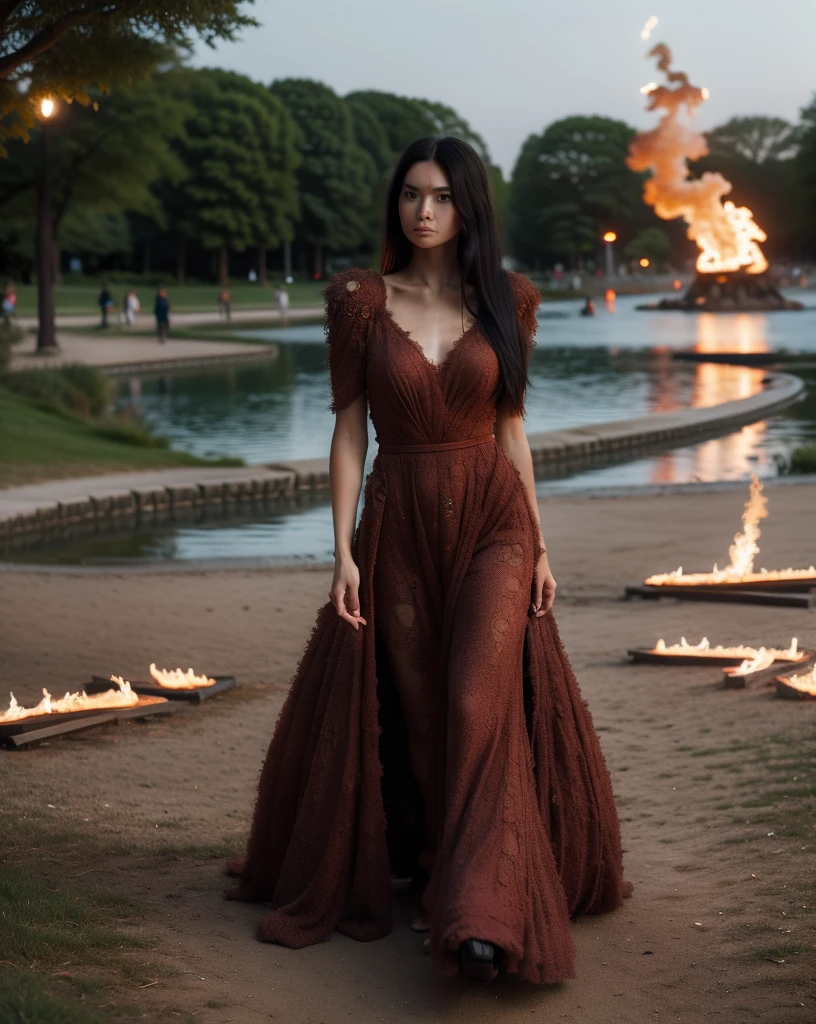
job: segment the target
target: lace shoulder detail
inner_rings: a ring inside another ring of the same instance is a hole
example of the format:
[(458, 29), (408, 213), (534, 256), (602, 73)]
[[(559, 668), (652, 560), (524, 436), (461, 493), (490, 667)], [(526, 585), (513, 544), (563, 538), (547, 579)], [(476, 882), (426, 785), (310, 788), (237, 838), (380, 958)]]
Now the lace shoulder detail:
[(336, 412), (352, 404), (366, 389), (366, 368), (367, 346), (371, 320), (381, 301), (379, 282), (375, 271), (353, 267), (332, 275), (323, 291), (326, 313), (325, 326), (331, 393), (330, 411)]
[(538, 290), (526, 276), (509, 270), (508, 275), (523, 335), (528, 341), (531, 348), (535, 346), (535, 339), (538, 323), (536, 314), (541, 302), (541, 296)]

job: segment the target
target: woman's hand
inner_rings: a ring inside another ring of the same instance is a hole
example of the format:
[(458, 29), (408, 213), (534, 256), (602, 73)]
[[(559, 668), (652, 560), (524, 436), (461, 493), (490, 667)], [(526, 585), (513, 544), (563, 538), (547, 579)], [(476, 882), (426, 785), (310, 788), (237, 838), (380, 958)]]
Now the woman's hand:
[(367, 624), (365, 619), (360, 615), (359, 590), (360, 577), (359, 570), (354, 560), (350, 557), (336, 559), (333, 581), (329, 596), (339, 616), (352, 624), (358, 630), (360, 624)]
[(547, 613), (553, 606), (557, 584), (549, 567), (547, 553), (543, 552), (539, 558), (534, 573), (535, 594), (532, 606), (536, 617), (540, 617)]

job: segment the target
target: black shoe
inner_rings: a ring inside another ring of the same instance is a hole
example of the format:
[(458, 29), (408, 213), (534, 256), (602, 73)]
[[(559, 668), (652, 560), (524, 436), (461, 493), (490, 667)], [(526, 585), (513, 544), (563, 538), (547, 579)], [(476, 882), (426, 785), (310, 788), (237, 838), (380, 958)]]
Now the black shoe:
[(501, 951), (491, 943), (476, 939), (469, 939), (460, 944), (458, 954), (460, 974), (469, 979), (487, 984), (498, 975), (498, 961)]

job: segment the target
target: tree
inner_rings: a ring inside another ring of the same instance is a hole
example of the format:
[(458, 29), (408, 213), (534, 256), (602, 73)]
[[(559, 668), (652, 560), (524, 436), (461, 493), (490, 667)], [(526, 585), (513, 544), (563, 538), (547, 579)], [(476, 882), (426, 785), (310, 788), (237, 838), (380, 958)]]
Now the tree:
[(572, 263), (597, 251), (604, 230), (614, 227), (621, 236), (649, 223), (649, 212), (641, 202), (642, 177), (626, 168), (625, 159), (634, 130), (623, 122), (601, 117), (576, 117), (553, 122), (541, 135), (531, 135), (525, 142), (512, 174), (509, 219), (509, 229), (512, 251), (522, 260), (534, 265), (548, 260), (565, 259)]
[(218, 275), (221, 285), (228, 282), (228, 249), (242, 250), (253, 244), (263, 251), (291, 237), (298, 210), (296, 168), (300, 159), (297, 147), (301, 134), (284, 105), (263, 86), (239, 74), (214, 69), (192, 70), (185, 69), (169, 73), (162, 86), (189, 105), (191, 113), (173, 146), (187, 173), (177, 186), (161, 187), (160, 196), (172, 231), (179, 243), (179, 264), (182, 278), (184, 245), (189, 240), (200, 241), (204, 248), (218, 251)]
[(323, 275), (323, 249), (349, 249), (370, 243), (374, 200), (378, 180), (377, 169), (371, 156), (356, 142), (352, 115), (348, 105), (327, 86), (311, 80), (290, 78), (273, 82), (269, 91), (285, 104), (302, 133), (301, 147), (302, 161), (297, 171), (300, 216), (295, 234), (314, 248), (313, 272), (317, 278)]
[[(132, 210), (160, 217), (161, 211), (149, 186), (159, 178), (172, 180), (184, 171), (170, 149), (170, 139), (181, 130), (185, 109), (150, 81), (94, 100), (94, 106), (63, 105), (56, 111), (52, 122), (37, 129), (35, 144), (27, 145), (20, 138), (10, 143), (10, 160), (0, 162), (0, 207), (6, 215), (36, 217), (38, 298), (41, 308), (38, 348), (54, 347), (52, 285), (59, 263), (57, 243), (65, 217), (78, 209), (115, 214)], [(43, 190), (47, 187), (47, 202), (43, 202)]]
[(648, 258), (652, 264), (659, 264), (668, 259), (671, 248), (671, 243), (666, 231), (658, 227), (649, 227), (638, 232), (626, 246), (624, 250), (627, 256), (634, 259)]
[(258, 24), (241, 11), (253, 0), (183, 0), (171, 4), (147, 0), (0, 0), (0, 144), (6, 137), (26, 139), (37, 121), (33, 101), (47, 95), (67, 101), (90, 102), (92, 89), (108, 91), (115, 85), (146, 77), (154, 67), (159, 54), (190, 49), (193, 34), (199, 34), (210, 46), (218, 39), (233, 39), (240, 28)]
[(705, 134), (710, 152), (691, 166), (691, 173), (696, 176), (708, 171), (719, 171), (733, 186), (727, 198), (752, 210), (756, 222), (768, 233), (768, 241), (762, 244), (763, 252), (772, 259), (791, 252), (797, 246), (796, 237), (800, 230), (800, 216), (795, 195), (794, 182), (795, 166), (793, 158), (799, 149), (801, 129), (780, 118), (759, 116), (733, 118)]
[(794, 180), (796, 191), (795, 196), (800, 217), (800, 230), (799, 237), (802, 250), (807, 252), (811, 257), (816, 256), (816, 93), (809, 105), (801, 111), (802, 120), (800, 148), (794, 162)]
[(706, 134), (711, 157), (715, 159), (721, 157), (739, 158), (760, 165), (769, 160), (782, 160), (791, 158), (798, 150), (800, 130), (782, 118), (761, 116), (733, 118), (723, 125), (716, 127)]

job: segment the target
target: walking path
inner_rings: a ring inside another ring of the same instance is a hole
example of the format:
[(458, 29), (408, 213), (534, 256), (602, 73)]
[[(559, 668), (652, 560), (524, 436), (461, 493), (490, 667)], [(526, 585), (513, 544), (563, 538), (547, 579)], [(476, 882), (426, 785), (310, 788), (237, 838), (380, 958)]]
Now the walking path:
[[(216, 311), (208, 312), (172, 312), (171, 317), (171, 327), (192, 327), (200, 325), (221, 324), (228, 328), (230, 324), (263, 320), (277, 323), (282, 319), (276, 307), (263, 306), (254, 308), (233, 308), (229, 322)], [(56, 317), (56, 328), (97, 328), (100, 321), (99, 313), (94, 314), (63, 314)], [(324, 315), (323, 305), (290, 307), (288, 320), (296, 322), (307, 320), (322, 319)], [(153, 330), (155, 322), (151, 315), (141, 314), (136, 317), (135, 330)], [(38, 321), (36, 316), (21, 316), (18, 320), (20, 327), (26, 330), (36, 329)], [(121, 328), (124, 333), (127, 329), (122, 326), (114, 316), (110, 321), (111, 328)]]
[[(54, 529), (86, 525), (91, 529), (172, 515), (174, 509), (229, 503), (277, 501), (303, 489), (316, 490), (329, 487), (329, 458), (316, 458), (226, 469), (187, 467), (61, 480), (0, 490), (0, 542), (38, 537)], [(750, 397), (705, 408), (691, 408), (628, 420), (597, 424), (570, 430), (530, 434), (529, 441), (535, 465), (570, 465), (627, 450), (642, 450), (724, 433), (730, 428), (764, 418), (795, 402), (804, 390), (804, 383), (793, 375), (777, 373), (768, 375), (766, 388)]]
[(171, 338), (167, 343), (161, 344), (154, 337), (63, 334), (59, 337), (60, 350), (52, 355), (36, 354), (36, 340), (32, 337), (15, 348), (12, 358), (12, 370), (54, 367), (74, 363), (89, 365), (115, 375), (164, 371), (179, 367), (192, 367), (272, 359), (278, 355), (278, 346), (273, 344), (245, 344), (233, 342), (203, 341)]

